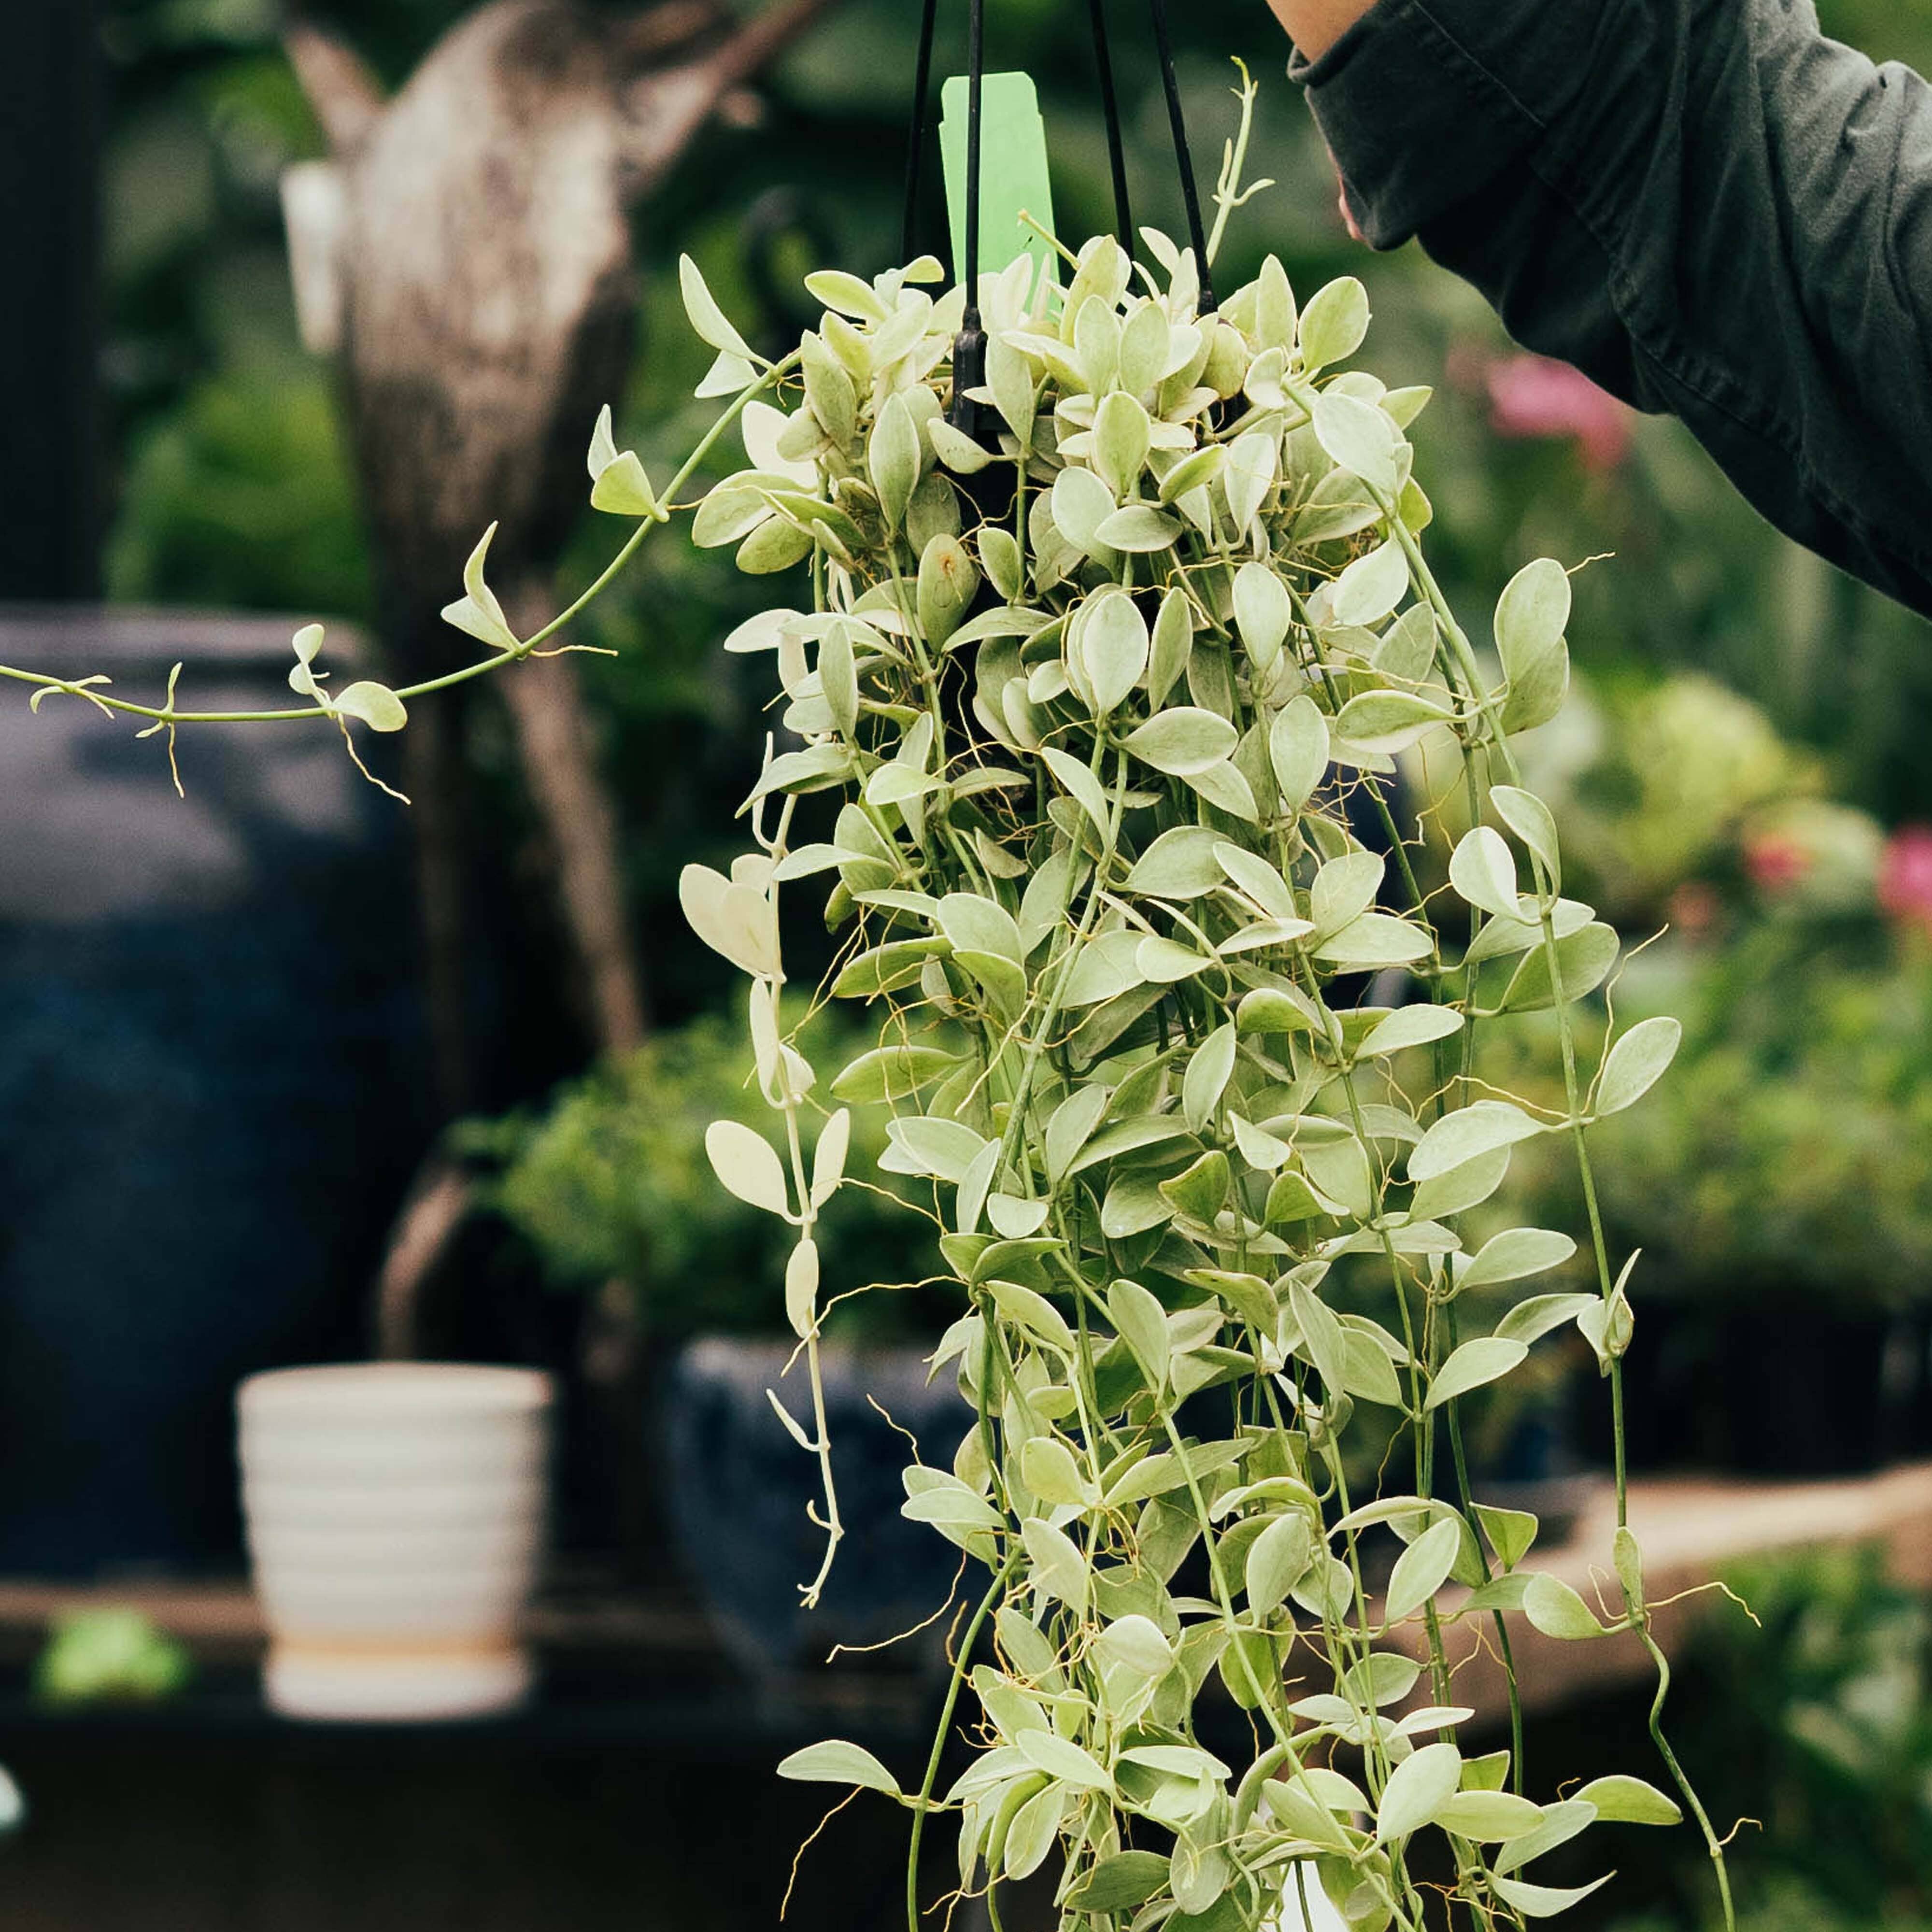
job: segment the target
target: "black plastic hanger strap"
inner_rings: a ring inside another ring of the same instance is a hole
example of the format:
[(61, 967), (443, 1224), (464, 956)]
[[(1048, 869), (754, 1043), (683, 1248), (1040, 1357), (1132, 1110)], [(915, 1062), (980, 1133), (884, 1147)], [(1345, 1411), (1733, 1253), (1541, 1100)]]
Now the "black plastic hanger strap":
[(964, 276), (966, 298), (964, 314), (967, 327), (976, 328), (980, 320), (977, 299), (980, 277), (982, 157), (982, 108), (984, 73), (984, 0), (969, 0), (968, 68), (968, 94), (966, 164), (966, 191)]
[(969, 0), (965, 213), (963, 276), (965, 298), (961, 328), (954, 342), (953, 391), (948, 418), (956, 428), (977, 437), (979, 406), (968, 399), (967, 392), (984, 385), (986, 345), (977, 298), (980, 278), (982, 152), (982, 104), (984, 61), (984, 0)]
[(910, 263), (917, 250), (922, 155), (928, 104), (938, 0), (924, 0), (906, 157), (901, 263)]
[(1105, 14), (1105, 0), (1089, 0), (1097, 73), (1106, 128), (1119, 244), (1131, 261), (1135, 253), (1122, 133)]
[(1168, 33), (1165, 0), (1150, 0), (1152, 22), (1184, 195), (1190, 242), (1196, 258), (1200, 281), (1200, 314), (1212, 313), (1217, 307), (1208, 261), (1205, 235)]

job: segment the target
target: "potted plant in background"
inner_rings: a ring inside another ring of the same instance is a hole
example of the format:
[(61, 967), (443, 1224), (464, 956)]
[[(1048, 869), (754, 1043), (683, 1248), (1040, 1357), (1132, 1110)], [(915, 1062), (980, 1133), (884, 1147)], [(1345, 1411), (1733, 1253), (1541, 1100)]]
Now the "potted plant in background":
[[(616, 1448), (600, 1434), (633, 1563), (657, 1568), (664, 1529), (735, 1655), (763, 1681), (820, 1660), (832, 1643), (874, 1645), (926, 1620), (949, 1592), (957, 1562), (896, 1510), (906, 1427), (932, 1452), (950, 1456), (970, 1418), (951, 1388), (929, 1387), (925, 1363), (948, 1319), (943, 1299), (928, 1291), (854, 1296), (827, 1312), (826, 1382), (842, 1490), (871, 1496), (818, 1618), (800, 1619), (793, 1582), (810, 1549), (813, 1472), (797, 1457), (767, 1398), (792, 1352), (783, 1286), (787, 1244), (769, 1216), (718, 1193), (703, 1150), (706, 1127), (721, 1114), (755, 1120), (763, 1104), (747, 1086), (738, 1031), (718, 1016), (678, 1028), (563, 1090), (544, 1112), (468, 1130), (466, 1147), (499, 1162), (489, 1202), (535, 1247), (554, 1286), (598, 1296), (604, 1317), (598, 1378), (614, 1389)], [(938, 1260), (933, 1224), (910, 1209), (909, 1183), (889, 1179), (878, 1194), (854, 1190), (825, 1237), (825, 1266), (853, 1285), (916, 1283), (933, 1275)], [(853, 1160), (869, 1164), (887, 1150), (889, 1109), (877, 1102), (854, 1109)], [(848, 1056), (859, 1049), (858, 1031), (842, 1015), (824, 1013), (806, 1028), (811, 1050)]]

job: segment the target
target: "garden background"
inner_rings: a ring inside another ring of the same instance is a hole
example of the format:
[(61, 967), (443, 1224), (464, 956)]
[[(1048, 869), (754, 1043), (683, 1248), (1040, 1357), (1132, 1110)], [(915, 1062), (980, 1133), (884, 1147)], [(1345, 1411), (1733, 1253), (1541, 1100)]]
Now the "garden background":
[[(1330, 170), (1259, 0), (1200, 0), (1178, 19), (1182, 82), (1204, 170), (1233, 121), (1232, 52), (1263, 81), (1252, 169), (1276, 178), (1231, 229), (1228, 280), (1275, 250), (1302, 291), (1346, 272), (1363, 278), (1376, 315), (1372, 365), (1438, 392), (1416, 440), (1436, 513), (1432, 550), (1454, 602), (1477, 619), (1510, 572), (1544, 554), (1579, 562), (1572, 707), (1533, 742), (1530, 782), (1558, 800), (1586, 896), (1632, 938), (1657, 934), (1619, 986), (1620, 1010), (1682, 1016), (1686, 1050), (1651, 1105), (1603, 1132), (1601, 1170), (1614, 1246), (1644, 1248), (1633, 1451), (1647, 1468), (1834, 1474), (1932, 1450), (1932, 632), (1763, 527), (1675, 424), (1637, 418), (1574, 376), (1513, 349), (1483, 305), (1414, 250), (1371, 258), (1345, 232)], [(468, 1298), (437, 1317), (452, 1346), (574, 1364), (597, 1311), (648, 1358), (699, 1331), (780, 1329), (779, 1250), (719, 1198), (697, 1150), (704, 1122), (737, 1101), (741, 1048), (716, 975), (676, 913), (678, 871), (722, 854), (764, 729), (752, 686), (717, 646), (760, 592), (676, 531), (596, 608), (578, 635), (612, 654), (579, 659), (621, 828), (626, 895), (651, 1005), (652, 1040), (620, 1063), (594, 1066), (542, 884), (550, 861), (494, 705), (470, 712), (464, 751), (505, 901), (484, 1100), (454, 1138), (488, 1207), (461, 1252)], [(278, 196), (284, 170), (323, 151), (268, 0), (103, 0), (99, 583), (109, 603), (376, 623), (370, 562), (331, 366), (298, 341)], [(1753, 1812), (1737, 1854), (1754, 1928), (1932, 1926), (1932, 1618), (1923, 1600), (1838, 1557), (1768, 1565), (1738, 1580), (1764, 1625), (1715, 1617), (1687, 1679), (1682, 1742), (1720, 1818)], [(684, 323), (674, 264), (687, 251), (754, 340), (778, 340), (815, 316), (799, 276), (827, 262), (873, 272), (895, 254), (916, 9), (887, 0), (844, 0), (687, 159), (639, 218), (642, 331), (619, 429), (661, 476), (710, 417), (690, 394), (710, 357)], [(1026, 67), (1041, 84), (1063, 235), (1107, 226), (1112, 206), (1084, 9), (1063, 0), (988, 0), (990, 63)], [(1490, 1418), (1498, 1466), (1557, 1481), (1601, 1451), (1590, 1378), (1573, 1362), (1532, 1406)], [(1118, 52), (1136, 219), (1181, 227), (1163, 109), (1144, 41), (1124, 28)], [(309, 9), (397, 83), (462, 10), (443, 0), (328, 0)], [(1822, 0), (1827, 28), (1875, 55), (1932, 68), (1932, 6), (1920, 0)], [(886, 1210), (861, 1205), (830, 1238), (827, 1266), (856, 1280), (917, 1273), (916, 1243)], [(423, 1138), (390, 1124), (360, 1246), (340, 1267), (372, 1268)], [(1700, 1855), (1688, 1847), (1640, 1875), (1655, 1928), (1694, 1924)], [(589, 1423), (565, 1538), (595, 1544), (633, 1504), (598, 1482)], [(607, 538), (586, 514), (560, 576), (573, 586), (601, 568)], [(190, 739), (181, 753), (188, 794), (224, 783), (220, 762)], [(866, 1336), (920, 1332), (922, 1311), (894, 1303)], [(361, 1311), (338, 1309), (316, 1330), (344, 1346)], [(1525, 1159), (1518, 1198), (1564, 1184)], [(158, 759), (148, 809), (173, 808)], [(1564, 1201), (1526, 1210), (1563, 1226)]]

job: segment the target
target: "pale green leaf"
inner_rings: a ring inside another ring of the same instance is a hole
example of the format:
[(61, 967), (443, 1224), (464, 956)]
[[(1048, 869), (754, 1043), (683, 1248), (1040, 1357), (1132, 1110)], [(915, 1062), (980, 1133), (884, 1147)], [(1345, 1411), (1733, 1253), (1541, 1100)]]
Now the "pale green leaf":
[(1185, 592), (1178, 587), (1169, 590), (1162, 601), (1152, 634), (1148, 678), (1150, 704), (1156, 708), (1162, 705), (1185, 670), (1192, 650), (1193, 622), (1192, 606)]
[(898, 1783), (875, 1756), (857, 1744), (840, 1740), (832, 1740), (812, 1744), (788, 1756), (777, 1767), (777, 1775), (787, 1780), (850, 1784), (897, 1796), (901, 1793)]
[(766, 978), (777, 977), (780, 963), (776, 910), (767, 895), (728, 878), (710, 868), (694, 864), (684, 868), (680, 876), (680, 904), (693, 932), (707, 946), (748, 974)]
[(737, 394), (758, 380), (756, 370), (744, 356), (728, 351), (720, 352), (694, 392), (695, 398), (706, 400)]
[(1411, 1180), (1420, 1183), (1442, 1174), (1494, 1150), (1540, 1135), (1546, 1129), (1512, 1102), (1485, 1100), (1446, 1114), (1432, 1125), (1408, 1155), (1408, 1171)]
[[(1335, 581), (1330, 592), (1331, 607), (1337, 622), (1364, 627), (1376, 624), (1394, 612), (1409, 586), (1408, 566), (1402, 550), (1392, 542), (1386, 542), (1349, 564)], [(1337, 732), (1347, 736), (1338, 721)]]
[(816, 1300), (820, 1280), (820, 1265), (816, 1244), (807, 1238), (796, 1244), (788, 1259), (784, 1281), (784, 1297), (788, 1318), (795, 1334), (802, 1339), (812, 1334), (816, 1326)]
[(1532, 794), (1515, 787), (1496, 786), (1490, 792), (1490, 801), (1502, 819), (1543, 866), (1551, 892), (1561, 886), (1559, 844), (1554, 821), (1546, 804)]
[(1434, 1523), (1405, 1550), (1394, 1566), (1384, 1603), (1384, 1617), (1389, 1624), (1398, 1624), (1417, 1613), (1448, 1580), (1460, 1552), (1462, 1528), (1454, 1517), (1444, 1517)]
[(1520, 915), (1515, 861), (1502, 836), (1490, 826), (1474, 827), (1460, 840), (1450, 860), (1450, 883), (1465, 902), (1494, 916), (1514, 920)]
[(1505, 1229), (1486, 1243), (1474, 1258), (1457, 1269), (1456, 1280), (1459, 1288), (1493, 1285), (1520, 1280), (1561, 1265), (1576, 1252), (1574, 1239), (1559, 1232), (1526, 1228)]
[(836, 1190), (842, 1179), (850, 1141), (852, 1117), (849, 1108), (841, 1107), (828, 1118), (820, 1134), (814, 1150), (812, 1186), (812, 1202), (814, 1209), (823, 1207)]
[(1406, 1838), (1432, 1822), (1458, 1788), (1462, 1768), (1461, 1755), (1454, 1744), (1438, 1742), (1422, 1747), (1394, 1767), (1384, 1787), (1376, 1816), (1376, 1840), (1384, 1844)]
[(1133, 865), (1126, 881), (1128, 891), (1174, 900), (1191, 900), (1204, 896), (1221, 884), (1222, 872), (1216, 855), (1221, 836), (1207, 826), (1176, 826), (1161, 834)]
[(1264, 1616), (1280, 1606), (1306, 1573), (1316, 1555), (1316, 1540), (1307, 1516), (1297, 1512), (1277, 1516), (1249, 1546), (1245, 1564), (1244, 1582), (1251, 1611), (1256, 1616)]
[(1110, 820), (1106, 796), (1100, 782), (1089, 767), (1069, 754), (1049, 745), (1042, 747), (1040, 755), (1061, 788), (1072, 796), (1104, 838), (1108, 835)]
[(688, 254), (680, 256), (680, 280), (684, 306), (694, 332), (706, 344), (724, 355), (734, 356), (749, 362), (756, 359), (748, 344), (723, 314), (694, 262)]
[(1444, 1830), (1478, 1842), (1502, 1842), (1521, 1837), (1541, 1823), (1542, 1808), (1528, 1799), (1505, 1791), (1460, 1790), (1443, 1806), (1436, 1821)]
[(1266, 565), (1251, 561), (1243, 565), (1236, 574), (1233, 594), (1236, 628), (1250, 658), (1264, 667), (1272, 663), (1278, 656), (1287, 634), (1292, 614), (1289, 591), (1276, 571)]
[(1328, 722), (1311, 698), (1304, 694), (1298, 697), (1277, 713), (1269, 730), (1270, 758), (1286, 805), (1290, 812), (1298, 812), (1304, 806), (1327, 770), (1330, 758)]
[(1064, 1792), (1057, 1786), (1050, 1786), (1028, 1798), (1017, 1810), (1008, 1828), (1001, 1859), (1004, 1875), (1014, 1881), (1027, 1878), (1043, 1863), (1054, 1841), (1064, 1805)]
[(1152, 1384), (1157, 1388), (1165, 1384), (1168, 1374), (1171, 1343), (1166, 1315), (1160, 1303), (1148, 1290), (1131, 1280), (1116, 1280), (1107, 1293), (1106, 1300), (1110, 1318)]
[(1569, 1910), (1610, 1881), (1607, 1875), (1583, 1886), (1565, 1888), (1548, 1887), (1510, 1878), (1494, 1876), (1490, 1882), (1500, 1899), (1527, 1918), (1554, 1917)]
[(902, 395), (896, 392), (887, 398), (875, 419), (867, 445), (867, 470), (890, 530), (896, 531), (902, 524), (920, 473), (921, 458), (919, 428)]
[(1042, 1502), (1058, 1505), (1083, 1505), (1088, 1500), (1087, 1487), (1072, 1450), (1057, 1437), (1042, 1436), (1030, 1439), (1022, 1445), (1020, 1455), (1020, 1477), (1030, 1493)]
[(1063, 1531), (1038, 1518), (1028, 1518), (1022, 1526), (1022, 1543), (1034, 1568), (1034, 1580), (1049, 1594), (1084, 1616), (1091, 1594), (1088, 1566), (1078, 1547)]
[(1600, 1306), (1600, 1298), (1594, 1293), (1572, 1292), (1534, 1296), (1512, 1308), (1497, 1325), (1497, 1335), (1528, 1343)]
[(1150, 448), (1150, 425), (1147, 412), (1135, 397), (1121, 389), (1103, 396), (1096, 412), (1091, 435), (1094, 469), (1117, 500), (1126, 496), (1136, 485)]
[(1672, 1827), (1682, 1821), (1683, 1814), (1676, 1801), (1640, 1778), (1625, 1774), (1612, 1774), (1593, 1780), (1574, 1794), (1576, 1800), (1594, 1804), (1602, 1822)]
[(1235, 1023), (1228, 1021), (1213, 1031), (1192, 1055), (1183, 1078), (1183, 1114), (1190, 1127), (1198, 1132), (1205, 1127), (1220, 1102), (1232, 1073), (1238, 1045), (1238, 1030)]
[(1623, 1112), (1642, 1098), (1668, 1069), (1677, 1052), (1682, 1036), (1682, 1025), (1674, 1018), (1658, 1017), (1639, 1022), (1617, 1040), (1606, 1055), (1598, 1082), (1594, 1112), (1600, 1117)]
[(1112, 1777), (1085, 1750), (1049, 1731), (1030, 1729), (1020, 1732), (1015, 1741), (1022, 1754), (1036, 1768), (1060, 1783), (1076, 1789), (1105, 1791), (1112, 1789)]
[(1446, 1038), (1460, 1030), (1465, 1023), (1462, 1014), (1450, 1009), (1425, 1003), (1398, 1009), (1369, 1030), (1355, 1050), (1358, 1058), (1375, 1058)]
[(1574, 1641), (1592, 1640), (1606, 1634), (1606, 1628), (1575, 1589), (1552, 1575), (1541, 1572), (1529, 1579), (1524, 1598), (1523, 1612), (1533, 1628), (1543, 1634), (1556, 1639)]
[(332, 707), (339, 713), (358, 718), (379, 733), (392, 733), (402, 730), (408, 722), (405, 705), (392, 689), (378, 682), (362, 681), (352, 684), (334, 697)]
[(442, 609), (442, 617), (454, 627), (498, 650), (507, 652), (520, 650), (520, 643), (508, 624), (500, 602), (486, 581), (484, 572), (489, 547), (499, 526), (494, 521), (487, 529), (466, 560), (463, 572), (465, 596)]
[(776, 1150), (754, 1130), (736, 1121), (722, 1120), (713, 1122), (706, 1132), (705, 1143), (708, 1158), (718, 1178), (728, 1190), (741, 1200), (780, 1216), (788, 1216), (790, 1207), (784, 1168)]
[(1532, 1548), (1540, 1526), (1537, 1516), (1530, 1512), (1479, 1504), (1474, 1505), (1475, 1515), (1504, 1570), (1514, 1569)]
[(1352, 473), (1384, 497), (1394, 497), (1400, 488), (1399, 458), (1402, 439), (1392, 419), (1376, 405), (1331, 387), (1316, 398), (1313, 413), (1315, 433), (1324, 451), (1340, 468)]
[(1186, 776), (1198, 773), (1232, 757), (1238, 741), (1234, 727), (1216, 714), (1197, 706), (1184, 706), (1161, 711), (1131, 732), (1125, 741), (1128, 751), (1155, 769), (1168, 775)]
[(1300, 358), (1304, 371), (1311, 374), (1352, 357), (1366, 336), (1370, 319), (1369, 298), (1363, 284), (1354, 277), (1346, 277), (1325, 285), (1308, 301), (1300, 318), (1299, 332)]
[(1334, 721), (1334, 736), (1358, 751), (1388, 753), (1404, 750), (1454, 717), (1453, 711), (1429, 698), (1402, 691), (1368, 691), (1348, 701)]
[(1147, 1681), (1158, 1678), (1172, 1668), (1174, 1660), (1174, 1649), (1157, 1624), (1144, 1616), (1130, 1613), (1107, 1626), (1096, 1641), (1102, 1657)]
[(1493, 1336), (1473, 1340), (1454, 1350), (1437, 1370), (1431, 1382), (1424, 1408), (1432, 1409), (1509, 1374), (1527, 1358), (1528, 1347), (1521, 1342)]
[(1109, 548), (1126, 553), (1143, 554), (1158, 552), (1170, 548), (1180, 535), (1183, 526), (1179, 519), (1144, 504), (1132, 504), (1114, 512), (1102, 520), (1094, 532), (1097, 542)]
[(1070, 464), (1057, 477), (1050, 496), (1052, 524), (1075, 549), (1088, 556), (1106, 550), (1097, 538), (1098, 529), (1117, 507), (1112, 496), (1104, 483), (1092, 471)]
[(1132, 597), (1122, 594), (1103, 594), (1088, 602), (1076, 622), (1073, 647), (1084, 670), (1095, 717), (1104, 718), (1115, 711), (1139, 682), (1148, 666), (1150, 639), (1146, 623)]

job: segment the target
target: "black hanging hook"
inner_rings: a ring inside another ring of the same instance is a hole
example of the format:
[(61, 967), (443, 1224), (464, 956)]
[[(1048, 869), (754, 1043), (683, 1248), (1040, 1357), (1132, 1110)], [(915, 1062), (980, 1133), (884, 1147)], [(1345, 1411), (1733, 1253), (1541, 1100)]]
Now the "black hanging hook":
[(937, 0), (925, 0), (917, 52), (905, 172), (901, 259), (902, 265), (913, 261), (916, 250), (922, 157), (937, 12)]
[(983, 0), (968, 0), (968, 91), (963, 274), (965, 298), (961, 329), (955, 340), (952, 364), (953, 390), (948, 414), (953, 425), (976, 440), (979, 406), (969, 400), (968, 392), (982, 386), (986, 379), (986, 344), (978, 302), (980, 278), (982, 104), (983, 80)]
[[(953, 356), (954, 391), (948, 418), (969, 434), (974, 433), (978, 408), (966, 396), (985, 382), (986, 338), (979, 304), (982, 120), (984, 50), (984, 0), (969, 0), (964, 228), (962, 272), (965, 303)], [(1151, 22), (1200, 289), (1199, 313), (1211, 314), (1217, 305), (1207, 257), (1206, 237), (1172, 52), (1165, 0), (1150, 0)], [(901, 259), (910, 262), (916, 249), (923, 148), (928, 121), (938, 0), (923, 0), (906, 163)], [(1131, 262), (1134, 252), (1124, 148), (1103, 0), (1089, 0), (1097, 77), (1107, 133), (1118, 239)]]
[(1131, 260), (1134, 250), (1124, 144), (1105, 15), (1105, 0), (1089, 0), (1096, 68), (1106, 130), (1119, 245)]
[(1165, 0), (1150, 0), (1151, 18), (1183, 192), (1190, 243), (1194, 254), (1200, 283), (1199, 314), (1214, 313), (1218, 304), (1213, 288), (1204, 226), (1168, 27)]

